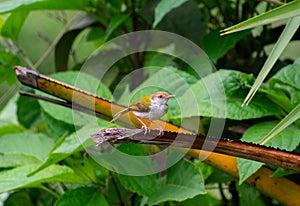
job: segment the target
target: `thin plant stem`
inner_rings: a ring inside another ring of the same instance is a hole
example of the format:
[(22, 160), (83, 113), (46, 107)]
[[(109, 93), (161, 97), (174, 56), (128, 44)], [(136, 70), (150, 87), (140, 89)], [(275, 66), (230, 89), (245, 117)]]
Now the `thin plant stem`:
[(42, 185), (41, 184), (40, 188), (49, 193), (57, 199), (61, 198), (60, 197), (58, 194), (53, 191)]
[(7, 39), (9, 40), (5, 40), (5, 41), (7, 45), (7, 46), (14, 55), (18, 56), (18, 58), (22, 60), (29, 68), (34, 69), (35, 69), (33, 64), (31, 60), (26, 56), (16, 43), (16, 42), (11, 39)]
[(42, 56), (36, 63), (33, 67), (35, 69), (39, 67), (49, 55), (51, 52), (55, 47), (59, 41), (67, 31), (71, 25), (73, 25), (81, 16), (83, 12), (80, 12), (77, 14), (65, 25), (61, 31), (57, 36), (52, 43), (48, 48), (44, 54)]
[(279, 1), (273, 0), (262, 0), (262, 1), (273, 4), (281, 6), (286, 4), (284, 3)]
[(18, 83), (14, 85), (8, 89), (0, 99), (0, 106), (13, 92), (14, 94), (14, 92), (18, 87), (20, 84), (21, 83)]

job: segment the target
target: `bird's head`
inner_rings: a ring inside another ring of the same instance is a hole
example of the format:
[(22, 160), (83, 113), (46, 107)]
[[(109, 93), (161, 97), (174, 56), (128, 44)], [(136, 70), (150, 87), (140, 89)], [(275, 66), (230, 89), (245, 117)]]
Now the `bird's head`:
[(151, 95), (151, 97), (152, 103), (157, 104), (166, 104), (168, 100), (169, 99), (175, 97), (175, 95), (171, 95), (166, 92), (157, 92)]

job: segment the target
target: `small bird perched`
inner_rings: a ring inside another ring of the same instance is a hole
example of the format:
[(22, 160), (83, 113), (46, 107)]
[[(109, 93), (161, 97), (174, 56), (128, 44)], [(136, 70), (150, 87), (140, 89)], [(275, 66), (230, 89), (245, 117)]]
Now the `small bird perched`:
[[(119, 118), (122, 115), (130, 111), (134, 112), (133, 113), (137, 118), (143, 126), (141, 127), (145, 130), (145, 134), (150, 130), (144, 122), (143, 122), (141, 118), (143, 118), (147, 119), (151, 121), (152, 120), (160, 119), (162, 116), (166, 114), (168, 110), (168, 106), (167, 103), (168, 99), (169, 99), (176, 96), (174, 95), (170, 95), (166, 92), (156, 92), (156, 93), (143, 97), (139, 100), (133, 103), (127, 108), (119, 112), (114, 115), (112, 120), (110, 121), (112, 122)], [(163, 129), (159, 126), (160, 131), (159, 135), (163, 135)]]

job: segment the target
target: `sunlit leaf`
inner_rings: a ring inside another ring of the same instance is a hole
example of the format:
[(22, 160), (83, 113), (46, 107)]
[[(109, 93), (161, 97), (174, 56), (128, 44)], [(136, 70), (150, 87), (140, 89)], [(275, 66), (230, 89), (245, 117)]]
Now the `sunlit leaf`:
[(1, 193), (22, 188), (31, 187), (39, 187), (42, 183), (53, 182), (67, 182), (80, 183), (84, 183), (83, 179), (76, 175), (71, 168), (64, 166), (53, 165), (37, 174), (33, 176), (28, 177), (27, 175), (36, 168), (37, 165), (25, 165), (27, 166), (18, 167), (14, 169), (2, 171), (0, 173), (0, 191)]
[(191, 198), (197, 195), (206, 193), (204, 186), (204, 182), (199, 170), (195, 167), (189, 162), (184, 159), (182, 159), (175, 164), (171, 167), (167, 169), (166, 174), (166, 181), (160, 181), (156, 190), (149, 198), (148, 201), (149, 205), (155, 205), (161, 202), (173, 200), (177, 201), (181, 201), (186, 199)]
[(115, 29), (119, 27), (128, 17), (130, 15), (120, 15), (122, 16), (118, 16), (112, 19), (107, 27), (106, 33), (104, 39), (104, 41), (107, 41)]
[(0, 120), (0, 137), (5, 135), (8, 134), (20, 133), (24, 131), (24, 128), (22, 126), (14, 124), (8, 121), (4, 120)]
[(13, 11), (20, 11), (41, 10), (49, 10), (54, 9), (52, 10), (58, 9), (56, 10), (71, 9), (77, 9), (79, 10), (83, 8), (83, 2), (80, 0), (59, 1), (55, 0), (14, 0), (12, 1), (2, 1), (0, 4), (0, 13), (5, 13)]
[(202, 177), (197, 168), (186, 160), (182, 159), (174, 165), (166, 170), (166, 177), (157, 177), (156, 175), (138, 176), (125, 176), (121, 175), (120, 178), (121, 183), (128, 189), (141, 195), (148, 196), (148, 205), (156, 205), (162, 202), (167, 201), (173, 200), (180, 201), (193, 197), (197, 195), (205, 193), (204, 182)]
[[(92, 134), (97, 128), (93, 125), (87, 125), (87, 126), (80, 129), (73, 133), (67, 137), (61, 137), (52, 148), (51, 152), (50, 153), (43, 163), (41, 163), (35, 170), (34, 169), (30, 175), (34, 174), (50, 166), (51, 165), (56, 163), (81, 150), (83, 150), (83, 144), (90, 139), (90, 134)], [(109, 123), (107, 121), (103, 120), (98, 120), (103, 124), (101, 125), (103, 128), (107, 128)], [(78, 138), (81, 137), (80, 139)]]
[(213, 62), (216, 63), (218, 59), (222, 57), (231, 49), (235, 46), (238, 41), (250, 33), (248, 31), (230, 35), (222, 37), (219, 34), (218, 30), (213, 30), (215, 31), (211, 31), (208, 35), (204, 36), (203, 41), (203, 48)]
[(29, 12), (24, 11), (26, 12), (14, 12), (8, 17), (3, 26), (1, 31), (1, 35), (5, 37), (8, 37), (16, 41), (18, 37), (20, 31), (22, 27), (25, 20), (29, 13)]
[(254, 77), (237, 71), (229, 70), (219, 70), (219, 71), (205, 77), (200, 80), (191, 86), (189, 91), (179, 98), (179, 102), (184, 106), (184, 110), (182, 110), (182, 117), (205, 116), (209, 117), (233, 119), (238, 120), (256, 118), (278, 114), (284, 114), (280, 108), (274, 103), (268, 99), (264, 93), (260, 93), (253, 99), (253, 103), (247, 107), (242, 107), (243, 96), (248, 92), (249, 84), (252, 84)]
[(73, 190), (69, 190), (62, 195), (55, 204), (56, 206), (79, 205), (83, 205), (94, 206), (98, 205), (105, 206), (110, 206), (105, 198), (105, 197), (101, 191), (98, 191), (99, 189), (91, 187), (80, 187), (82, 188), (77, 188)]
[(181, 5), (188, 0), (162, 0), (157, 6), (155, 10), (155, 20), (153, 24), (153, 27), (156, 27), (159, 22), (163, 19), (163, 17), (173, 9), (180, 6)]
[(263, 66), (251, 89), (243, 102), (243, 105), (248, 105), (260, 86), (270, 71), (281, 54), (299, 27), (300, 23), (300, 17), (296, 17), (291, 19), (290, 20), (276, 43), (273, 48), (271, 52)]
[(47, 136), (43, 134), (23, 133), (16, 133), (18, 134), (13, 134), (7, 135), (0, 137), (0, 149), (1, 153), (8, 154), (22, 154), (29, 155), (33, 156), (42, 161), (46, 158), (51, 149), (54, 144), (53, 140)]
[(298, 104), (295, 108), (278, 123), (259, 143), (262, 144), (264, 144), (273, 138), (273, 137), (281, 132), (289, 126), (294, 122), (300, 118), (300, 104)]
[(260, 26), (278, 21), (285, 19), (291, 18), (300, 15), (300, 2), (299, 0), (295, 0), (290, 2), (285, 5), (281, 6), (269, 11), (257, 16), (230, 27), (225, 29), (221, 31), (223, 35), (224, 34), (228, 34)]

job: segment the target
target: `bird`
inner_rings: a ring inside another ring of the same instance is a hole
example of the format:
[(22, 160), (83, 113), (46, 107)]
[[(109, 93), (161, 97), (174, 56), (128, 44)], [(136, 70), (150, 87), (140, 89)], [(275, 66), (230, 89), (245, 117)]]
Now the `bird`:
[[(167, 103), (169, 99), (175, 97), (175, 95), (171, 95), (166, 92), (162, 91), (145, 96), (131, 104), (128, 108), (122, 110), (114, 115), (112, 120), (110, 121), (113, 122), (116, 120), (122, 115), (130, 111), (132, 111), (134, 115), (135, 115), (137, 119), (142, 125), (142, 129), (146, 130), (145, 131), (145, 134), (150, 131), (149, 127), (143, 122), (141, 118), (144, 118), (149, 120), (153, 123), (155, 123), (151, 120), (156, 120), (161, 118), (162, 116), (166, 114), (168, 110), (168, 106)], [(156, 124), (158, 126), (159, 132), (160, 130), (159, 135), (163, 135), (163, 130), (161, 126)]]

